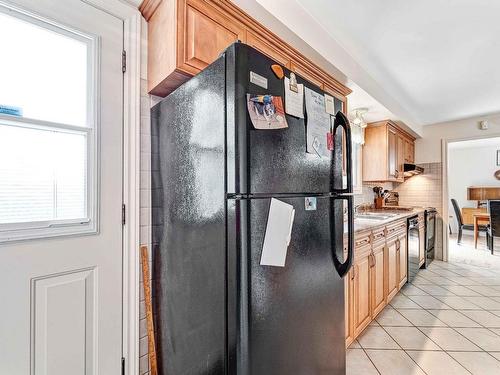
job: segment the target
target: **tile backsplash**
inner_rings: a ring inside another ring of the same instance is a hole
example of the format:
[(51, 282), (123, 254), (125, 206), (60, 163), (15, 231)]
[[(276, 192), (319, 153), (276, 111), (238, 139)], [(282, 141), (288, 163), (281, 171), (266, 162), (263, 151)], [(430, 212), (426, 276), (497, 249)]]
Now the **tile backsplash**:
[(436, 244), (436, 259), (442, 259), (442, 245), (443, 241), (442, 236), (442, 163), (426, 163), (418, 165), (424, 168), (424, 172), (422, 174), (409, 178), (402, 183), (394, 183), (390, 182), (380, 183), (363, 183), (362, 193), (355, 196), (354, 201), (355, 205), (364, 204), (373, 204), (374, 198), (373, 187), (377, 186), (381, 186), (385, 189), (395, 191), (399, 193), (399, 206), (414, 206), (435, 207), (438, 212)]

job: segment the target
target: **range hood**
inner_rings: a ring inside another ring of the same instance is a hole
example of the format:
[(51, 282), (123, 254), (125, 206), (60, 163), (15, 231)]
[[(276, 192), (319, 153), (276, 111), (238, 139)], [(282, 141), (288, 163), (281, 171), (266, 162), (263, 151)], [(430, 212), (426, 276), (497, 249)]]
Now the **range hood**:
[(406, 178), (414, 176), (420, 174), (424, 172), (424, 168), (421, 167), (414, 164), (406, 163), (404, 165), (404, 174), (403, 174)]

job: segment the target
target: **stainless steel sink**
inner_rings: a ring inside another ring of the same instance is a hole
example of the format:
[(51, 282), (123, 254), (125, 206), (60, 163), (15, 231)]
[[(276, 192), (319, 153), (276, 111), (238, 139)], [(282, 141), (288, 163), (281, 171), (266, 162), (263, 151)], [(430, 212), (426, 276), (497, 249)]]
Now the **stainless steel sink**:
[(395, 216), (397, 216), (397, 214), (387, 213), (365, 212), (363, 213), (359, 213), (355, 215), (355, 218), (358, 219), (379, 220), (386, 220), (391, 218)]

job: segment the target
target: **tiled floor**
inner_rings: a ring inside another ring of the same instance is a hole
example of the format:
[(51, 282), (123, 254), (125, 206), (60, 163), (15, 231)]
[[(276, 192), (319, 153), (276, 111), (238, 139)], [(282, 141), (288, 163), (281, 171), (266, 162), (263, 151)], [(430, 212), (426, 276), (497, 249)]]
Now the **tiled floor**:
[(500, 374), (500, 246), (496, 250), (496, 254), (492, 256), (484, 247), (484, 240), (481, 240), (476, 251), (472, 246), (472, 238), (465, 236), (463, 244), (458, 246), (455, 239), (451, 238), (450, 249), (450, 263), (434, 261), (427, 270), (421, 270), (414, 283), (406, 285), (400, 292), (351, 346), (347, 351), (347, 375), (415, 375), (419, 374), (438, 375), (458, 375), (463, 374), (486, 375)]

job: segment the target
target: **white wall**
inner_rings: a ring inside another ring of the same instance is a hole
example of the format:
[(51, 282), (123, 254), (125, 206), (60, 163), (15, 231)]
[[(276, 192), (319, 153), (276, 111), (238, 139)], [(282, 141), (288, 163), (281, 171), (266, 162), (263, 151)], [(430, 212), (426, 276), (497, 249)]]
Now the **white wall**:
[[(478, 141), (476, 146), (464, 148), (456, 148), (450, 143), (448, 157), (448, 184), (449, 198), (455, 198), (460, 207), (476, 207), (476, 201), (467, 201), (467, 186), (500, 186), (500, 182), (494, 176), (494, 172), (500, 169), (496, 164), (496, 153), (500, 148), (500, 138), (497, 138), (494, 144), (485, 145)], [(449, 211), (451, 215), (454, 215), (450, 201), (449, 204)], [(456, 232), (456, 221), (453, 220), (452, 226)]]
[[(486, 116), (449, 122), (424, 126), (422, 132), (422, 138), (416, 140), (416, 164), (442, 162), (441, 151), (441, 143), (442, 139), (459, 139), (477, 137), (491, 137), (500, 135), (500, 115)], [(483, 120), (489, 120), (489, 130), (480, 130), (477, 123)]]

